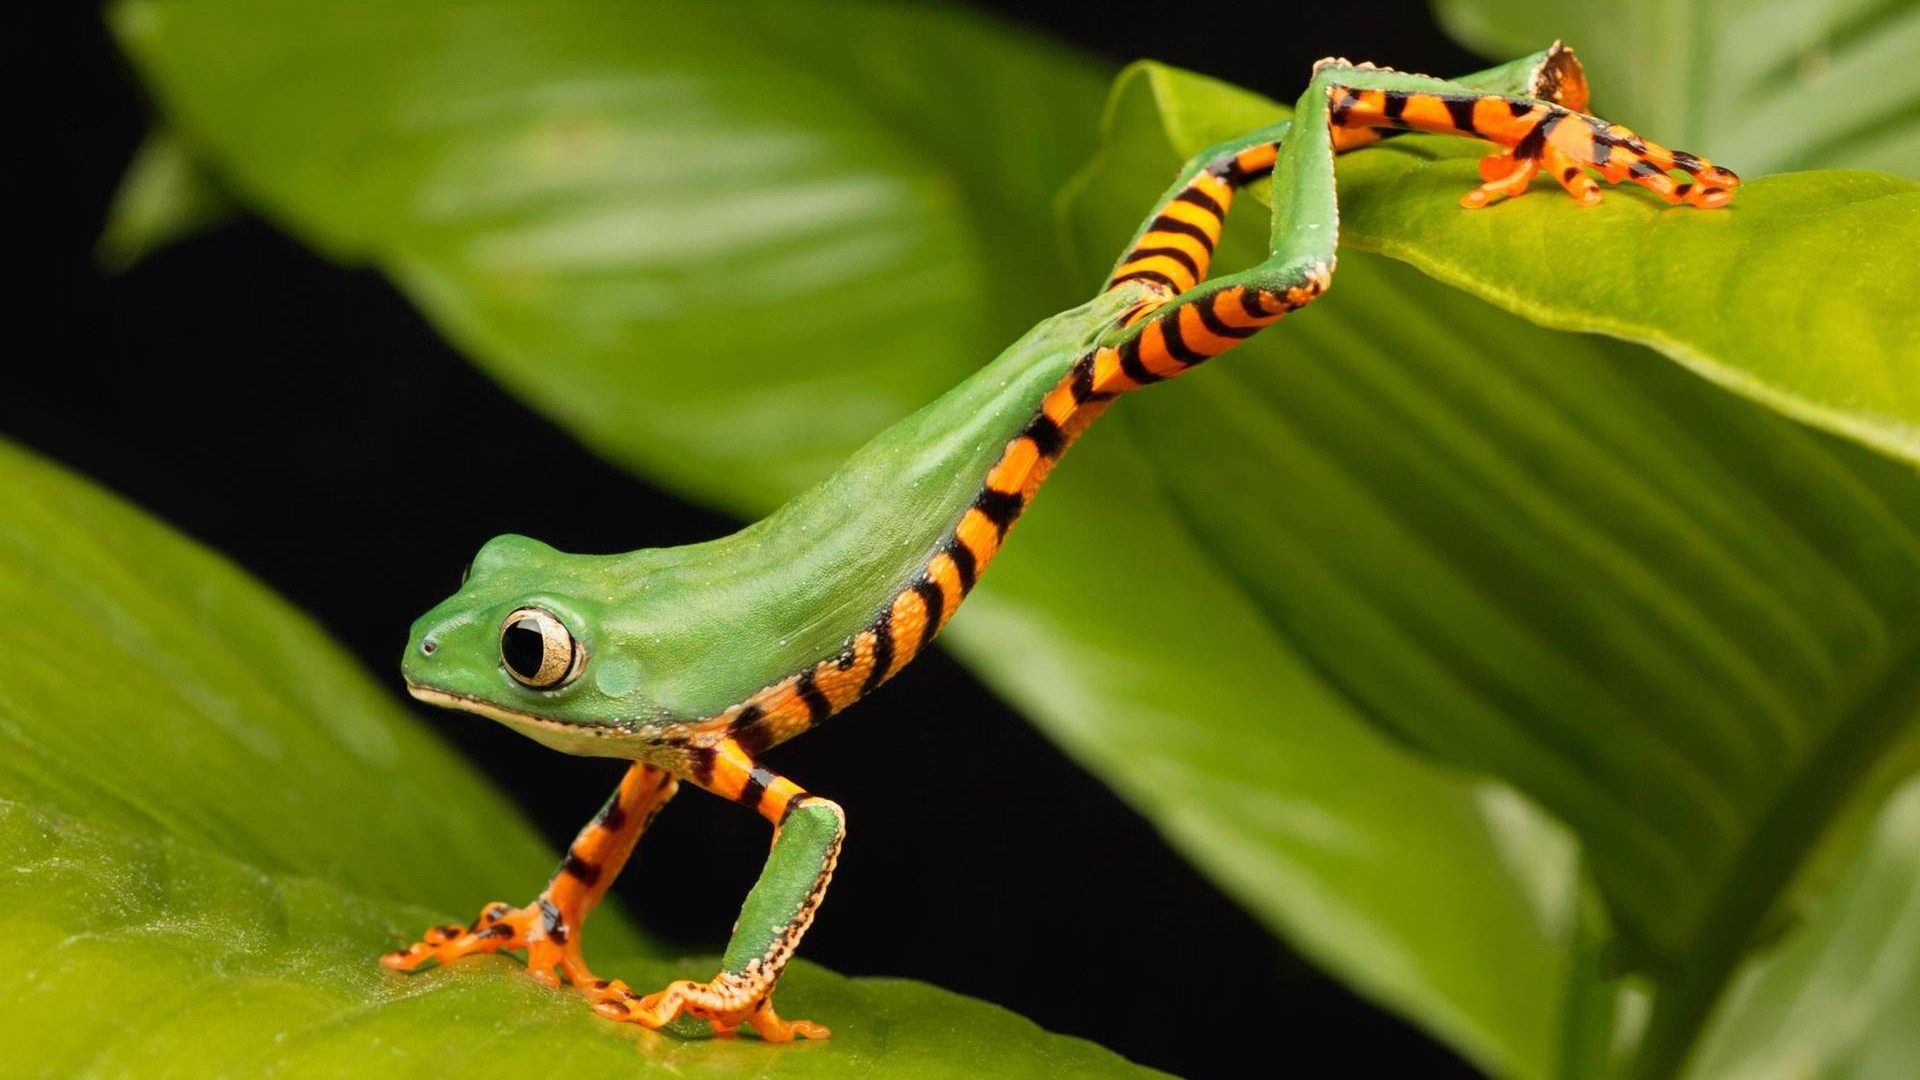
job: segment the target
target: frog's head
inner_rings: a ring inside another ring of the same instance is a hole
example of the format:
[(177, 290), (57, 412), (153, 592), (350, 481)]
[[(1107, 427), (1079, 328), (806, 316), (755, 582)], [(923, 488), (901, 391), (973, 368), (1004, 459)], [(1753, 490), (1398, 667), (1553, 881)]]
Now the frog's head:
[(401, 667), (410, 692), (421, 701), (489, 716), (559, 750), (621, 757), (638, 726), (660, 710), (641, 695), (644, 682), (631, 650), (614, 647), (615, 625), (604, 580), (607, 557), (569, 555), (527, 537), (508, 535), (489, 541), (476, 556), (458, 592), (414, 622)]

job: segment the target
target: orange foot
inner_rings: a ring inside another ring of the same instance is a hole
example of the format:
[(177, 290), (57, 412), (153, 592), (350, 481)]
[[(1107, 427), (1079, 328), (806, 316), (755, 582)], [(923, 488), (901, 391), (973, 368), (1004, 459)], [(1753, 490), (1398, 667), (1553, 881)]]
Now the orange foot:
[(546, 986), (557, 987), (561, 980), (553, 973), (556, 966), (573, 985), (584, 986), (600, 981), (584, 965), (577, 940), (572, 939), (557, 908), (544, 899), (520, 909), (499, 901), (485, 906), (470, 926), (446, 925), (430, 928), (419, 942), (381, 957), (382, 964), (391, 969), (411, 973), (431, 960), (443, 964), (465, 956), (513, 950), (526, 950), (529, 973)]
[(768, 990), (755, 991), (744, 979), (735, 980), (724, 974), (707, 984), (684, 980), (673, 982), (663, 990), (641, 997), (620, 980), (599, 980), (583, 985), (599, 1014), (611, 1020), (641, 1024), (649, 1028), (659, 1028), (682, 1016), (708, 1021), (717, 1036), (731, 1037), (742, 1023), (750, 1027), (766, 1042), (787, 1042), (796, 1038), (823, 1039), (830, 1037), (829, 1028), (811, 1022), (782, 1020), (774, 1011)]
[[(1538, 171), (1548, 171), (1580, 205), (1591, 206), (1601, 201), (1600, 190), (1589, 169), (1611, 184), (1628, 180), (1657, 194), (1672, 205), (1684, 203), (1704, 210), (1727, 206), (1741, 182), (1736, 174), (1701, 157), (1646, 141), (1627, 128), (1579, 113), (1560, 110), (1556, 118), (1537, 105), (1534, 114), (1546, 118), (1535, 126), (1548, 132), (1540, 139), (1522, 139), (1520, 145), (1481, 160), (1479, 172), (1484, 183), (1461, 198), (1462, 206), (1476, 209), (1523, 193)], [(1673, 172), (1681, 173), (1688, 179), (1676, 182)]]

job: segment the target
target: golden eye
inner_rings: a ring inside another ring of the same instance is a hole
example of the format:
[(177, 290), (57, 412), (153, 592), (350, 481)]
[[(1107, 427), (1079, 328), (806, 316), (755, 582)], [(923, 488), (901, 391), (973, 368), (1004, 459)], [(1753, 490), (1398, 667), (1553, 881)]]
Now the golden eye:
[(503, 666), (515, 680), (532, 689), (551, 690), (561, 687), (577, 676), (584, 665), (585, 653), (565, 626), (553, 614), (538, 608), (528, 607), (516, 610), (505, 621), (501, 630), (500, 649)]

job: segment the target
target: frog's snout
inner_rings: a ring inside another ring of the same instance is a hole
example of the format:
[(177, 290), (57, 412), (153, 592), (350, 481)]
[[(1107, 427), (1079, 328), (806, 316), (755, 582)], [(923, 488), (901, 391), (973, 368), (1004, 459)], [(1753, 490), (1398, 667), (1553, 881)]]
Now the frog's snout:
[(436, 654), (441, 651), (444, 635), (443, 620), (433, 618), (429, 615), (415, 622), (410, 629), (407, 645), (403, 653), (401, 665), (403, 676), (409, 684), (417, 684), (428, 681), (429, 674), (439, 666), (436, 662)]

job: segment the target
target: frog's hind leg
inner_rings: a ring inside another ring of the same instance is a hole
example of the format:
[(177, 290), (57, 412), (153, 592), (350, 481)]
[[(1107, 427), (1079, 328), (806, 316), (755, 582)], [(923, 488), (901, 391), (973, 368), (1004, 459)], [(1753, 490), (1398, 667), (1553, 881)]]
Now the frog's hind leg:
[(1647, 141), (1628, 129), (1585, 114), (1570, 106), (1536, 98), (1480, 91), (1466, 85), (1329, 59), (1318, 66), (1314, 86), (1329, 97), (1329, 122), (1335, 132), (1369, 129), (1389, 129), (1460, 135), (1486, 140), (1503, 148), (1482, 163), (1483, 184), (1462, 199), (1463, 206), (1478, 208), (1522, 193), (1535, 173), (1544, 169), (1583, 205), (1599, 201), (1599, 191), (1588, 171), (1611, 183), (1632, 181), (1671, 203), (1711, 209), (1727, 205), (1741, 181), (1734, 173), (1697, 156)]
[(745, 901), (721, 963), (721, 971), (707, 982), (677, 981), (655, 993), (640, 996), (618, 980), (593, 990), (597, 1011), (608, 1018), (657, 1028), (683, 1016), (706, 1020), (718, 1035), (728, 1035), (744, 1024), (768, 1041), (827, 1038), (830, 1031), (819, 1024), (781, 1019), (770, 1002), (775, 984), (811, 923), (834, 873), (844, 833), (844, 815), (837, 804), (809, 793), (757, 764), (739, 742), (727, 737), (711, 746), (688, 747), (688, 778), (700, 786), (753, 809), (776, 826), (773, 845), (761, 875)]
[(677, 788), (677, 781), (668, 771), (635, 762), (597, 816), (578, 835), (549, 884), (534, 902), (520, 909), (499, 901), (486, 906), (471, 924), (429, 928), (421, 941), (382, 957), (382, 963), (395, 970), (413, 971), (430, 961), (444, 963), (473, 954), (525, 949), (530, 973), (544, 984), (557, 987), (556, 967), (569, 982), (592, 991), (595, 985), (609, 985), (591, 974), (582, 957), (580, 935), (585, 920), (623, 868), (640, 835)]
[[(1086, 413), (1120, 392), (1173, 377), (1235, 345), (1325, 291), (1332, 270), (1337, 210), (1331, 185), (1331, 157), (1405, 131), (1404, 125), (1330, 124), (1323, 119), (1299, 139), (1287, 120), (1210, 147), (1189, 159), (1111, 271), (1105, 288), (1144, 287), (1144, 299), (1120, 319), (1123, 330), (1083, 360), (1063, 391), (1073, 398), (1061, 411)], [(1238, 189), (1275, 176), (1276, 191), (1295, 191), (1303, 167), (1309, 191), (1299, 206), (1299, 232), (1282, 236), (1276, 219), (1272, 258), (1252, 271), (1206, 282), (1212, 257)], [(1546, 50), (1442, 85), (1486, 97), (1520, 95), (1567, 111), (1585, 108), (1589, 86), (1574, 51), (1557, 41)], [(1560, 174), (1566, 161), (1552, 148), (1539, 160), (1518, 160), (1509, 153), (1489, 158), (1481, 169), (1490, 189), (1505, 195), (1518, 194), (1543, 164)], [(1591, 179), (1561, 177), (1571, 188)]]
[[(1164, 193), (1110, 273), (1105, 287), (1110, 290), (1135, 281), (1148, 286), (1147, 299), (1121, 319), (1126, 324), (1141, 322), (1164, 303), (1198, 285), (1206, 277), (1228, 213), (1240, 188), (1269, 178), (1290, 125), (1285, 120), (1202, 150), (1185, 163), (1173, 185)], [(1517, 94), (1578, 111), (1586, 107), (1589, 87), (1574, 51), (1558, 42), (1539, 53), (1457, 79), (1458, 86), (1489, 94)], [(1348, 152), (1400, 132), (1390, 125), (1364, 126), (1338, 126), (1332, 133), (1334, 153)]]

